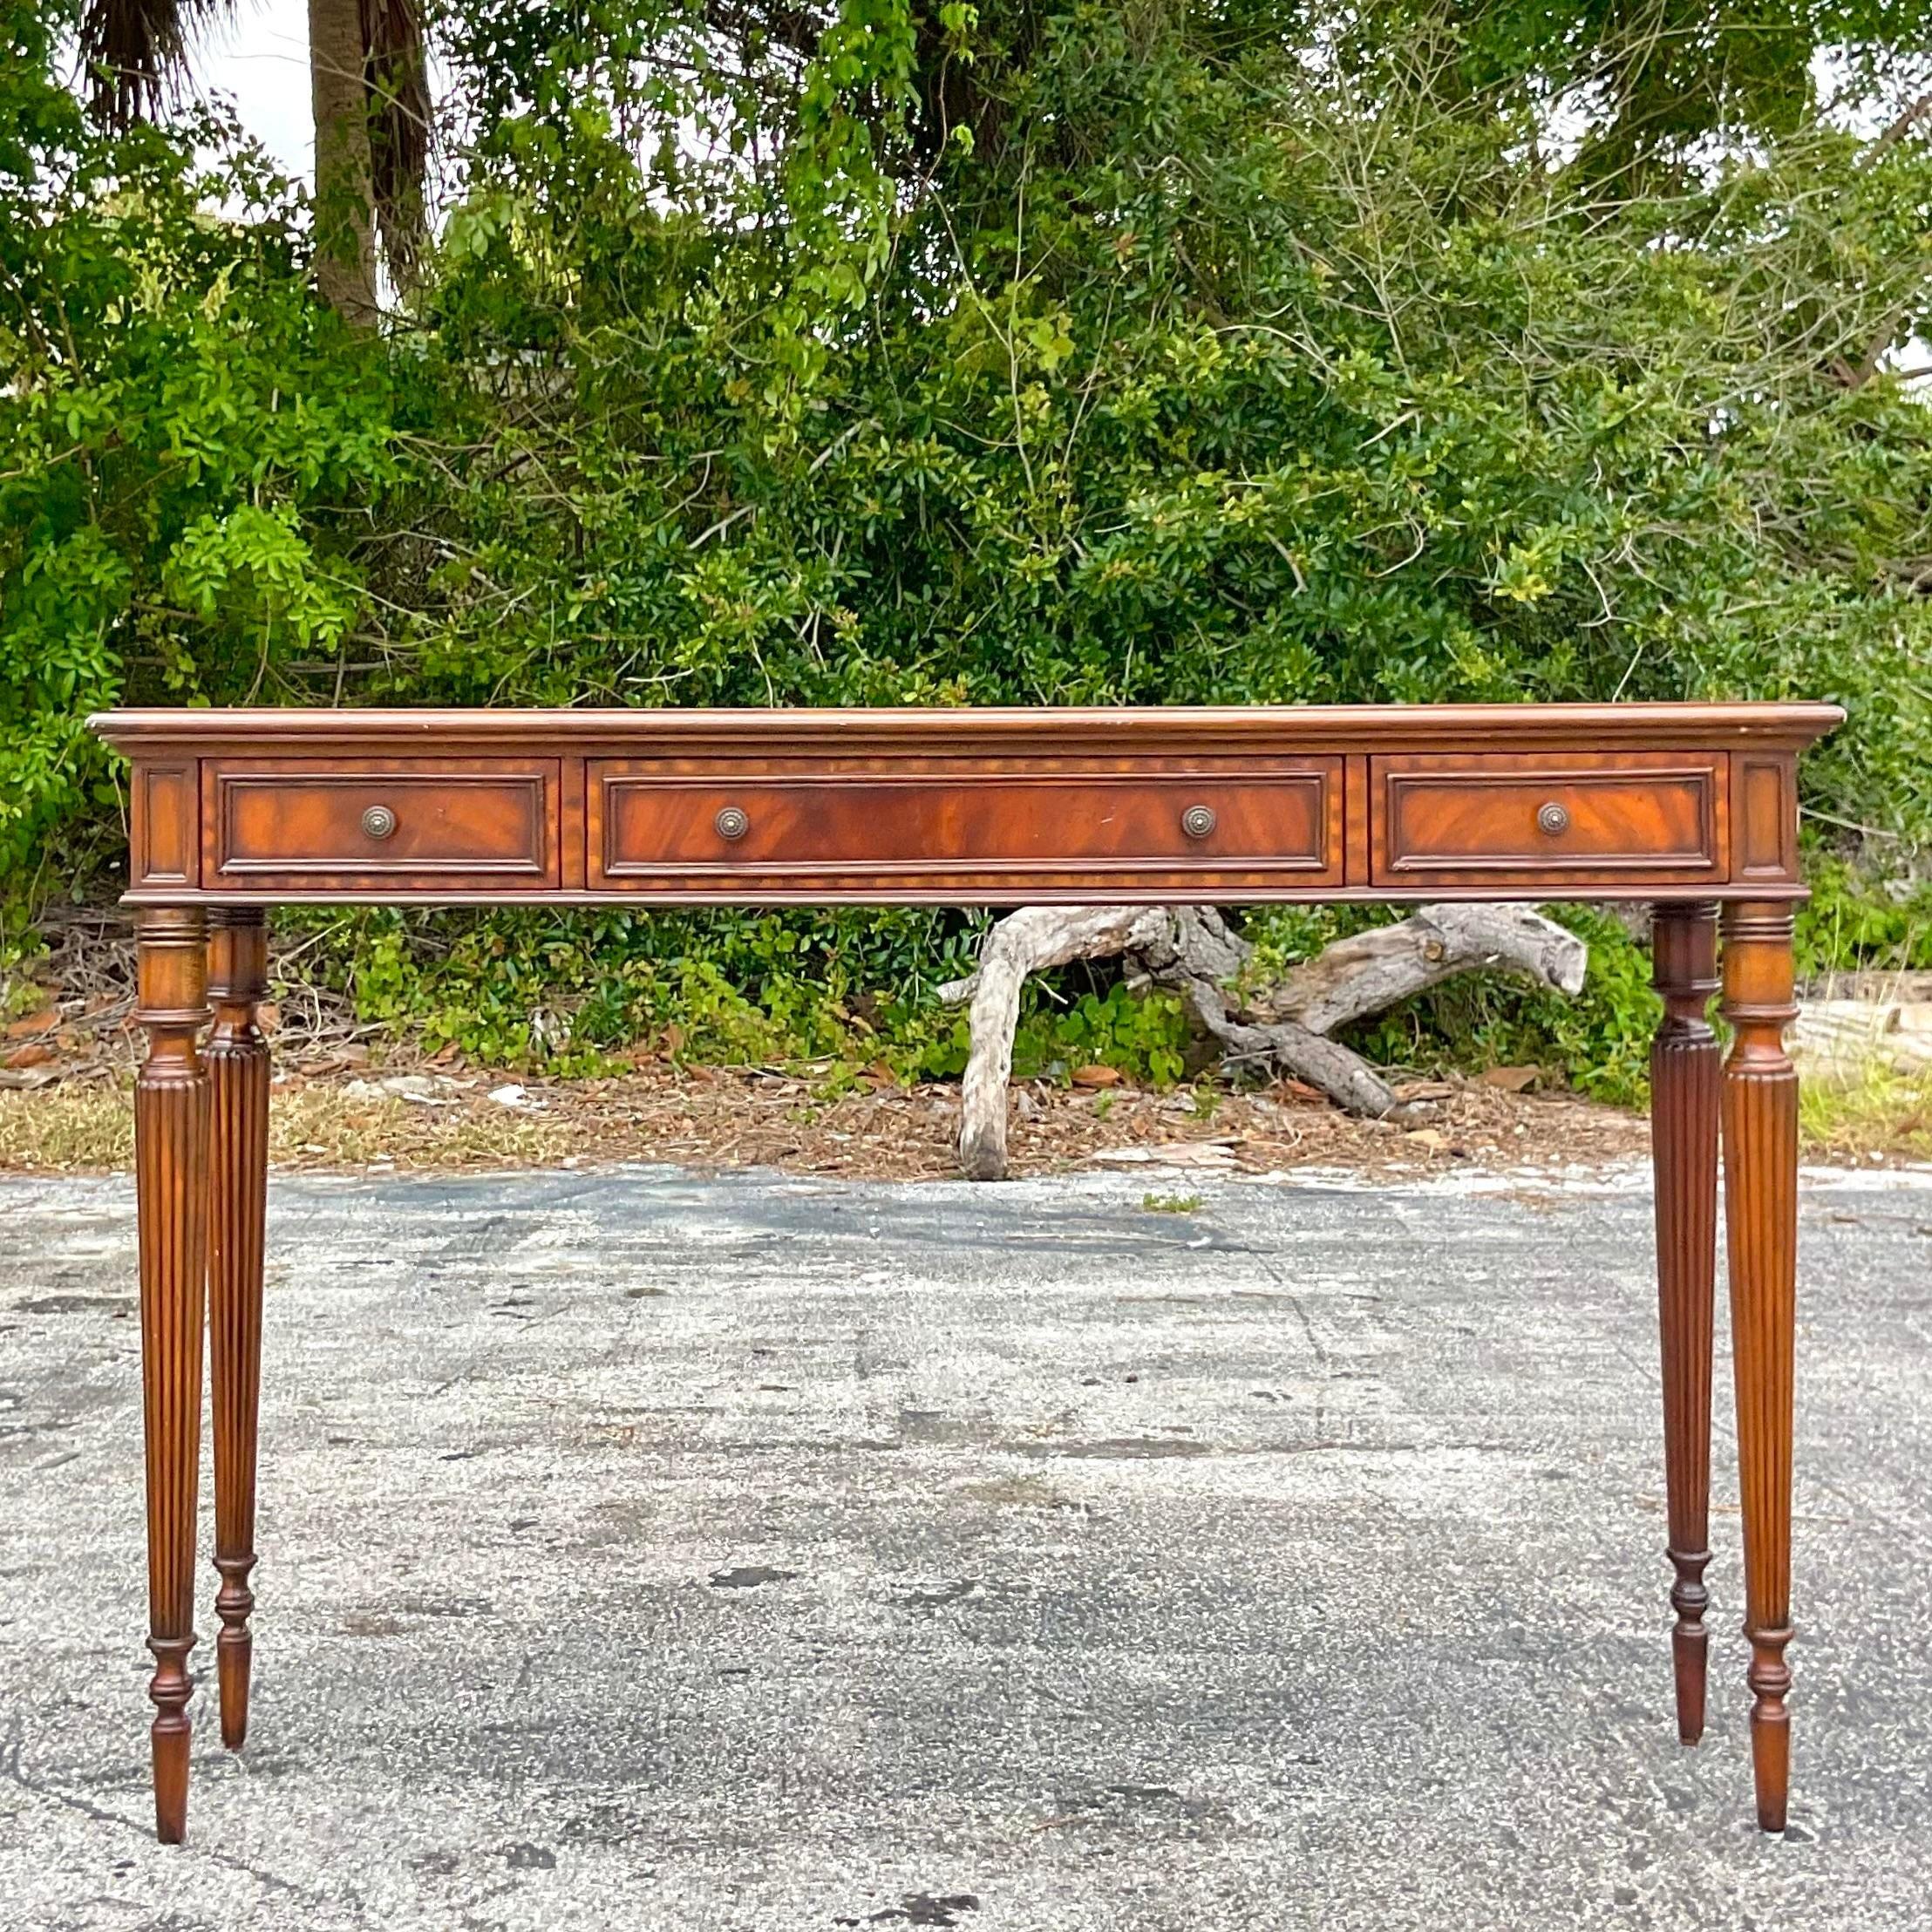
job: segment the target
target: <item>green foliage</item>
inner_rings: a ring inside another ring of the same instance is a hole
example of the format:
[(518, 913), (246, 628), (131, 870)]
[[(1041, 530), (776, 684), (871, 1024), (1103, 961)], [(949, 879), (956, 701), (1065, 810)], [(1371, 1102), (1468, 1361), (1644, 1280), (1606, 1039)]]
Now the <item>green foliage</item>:
[[(1007, 0), (922, 10), (902, 0), (709, 7), (695, 0), (450, 0), (440, 22), (465, 178), (411, 311), (378, 335), (345, 331), (309, 295), (305, 210), (217, 115), (105, 141), (51, 75), (59, 20), (9, 0), (0, 85), (0, 872), (14, 901), (112, 857), (115, 773), (80, 730), (86, 711), (114, 701), (671, 704), (1420, 701), (1794, 696), (1837, 697), (1852, 722), (1806, 766), (1804, 806), (1837, 845), (1803, 937), (1811, 964), (1925, 955), (1924, 899), (1893, 894), (1931, 840), (1932, 414), (1881, 361), (1926, 317), (1932, 167), (1922, 126), (1862, 143), (1813, 112), (1813, 49), (1842, 35), (1867, 78), (1922, 53), (1919, 26), (1853, 3), (1799, 10), (1776, 32), (1743, 0), (1686, 36), (1677, 10), (1554, 4), (1336, 9), (1279, 0)], [(337, 915), (311, 951), (372, 1017), (419, 1026), (481, 1057), (576, 1064), (676, 1026), (683, 1053), (888, 1063), (908, 1078), (957, 1068), (963, 1023), (929, 997), (969, 956), (974, 923), (935, 915), (410, 918)], [(1365, 1037), (1385, 1057), (1568, 1059), (1613, 1093), (1636, 1090), (1651, 1006), (1636, 949), (1598, 919), (1590, 990), (1575, 1005), (1487, 981), (1441, 990)], [(1106, 1059), (1154, 1080), (1178, 1077), (1183, 1029), (1172, 1004), (1075, 980), (1028, 1010), (1022, 1071)], [(1289, 917), (1266, 927), (1283, 946), (1333, 928)]]
[(1164, 991), (1137, 997), (1118, 981), (1103, 992), (1087, 991), (1058, 1011), (1044, 1010), (1037, 1001), (1024, 1018), (1015, 1041), (1014, 1070), (1017, 1078), (1062, 1078), (1081, 1065), (1111, 1065), (1145, 1083), (1164, 1086), (1177, 1081), (1184, 1069), (1186, 1025), (1179, 997)]
[(290, 193), (214, 113), (113, 141), (92, 133), (49, 75), (51, 23), (37, 10), (4, 0), (10, 31), (0, 62), (0, 879), (31, 867), (51, 831), (119, 809), (109, 762), (81, 729), (87, 711), (132, 695), (175, 703), (285, 698), (310, 660), (333, 670), (364, 596), (364, 570), (339, 527), (345, 518), (367, 522), (393, 473), (388, 354), (356, 344), (307, 294)]
[(1807, 855), (1806, 872), (1813, 896), (1799, 912), (1796, 941), (1799, 972), (1810, 977), (1835, 970), (1903, 971), (1932, 969), (1932, 879), (1887, 876), (1874, 867), (1854, 863), (1838, 854), (1820, 851)]

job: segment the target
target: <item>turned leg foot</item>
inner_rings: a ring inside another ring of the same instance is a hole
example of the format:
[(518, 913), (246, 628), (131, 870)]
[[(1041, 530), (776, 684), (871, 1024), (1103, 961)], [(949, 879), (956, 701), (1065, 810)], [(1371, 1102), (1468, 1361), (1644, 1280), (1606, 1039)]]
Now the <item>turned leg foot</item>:
[(1697, 1744), (1704, 1731), (1708, 1637), (1705, 1627), (1713, 1329), (1721, 1056), (1705, 1011), (1718, 986), (1715, 908), (1709, 905), (1663, 905), (1656, 909), (1653, 928), (1654, 980), (1665, 1010), (1651, 1050), (1652, 1135), (1670, 1558), (1675, 1575), (1670, 1597), (1676, 1617), (1672, 1642), (1678, 1735), (1685, 1745)]
[(1746, 1678), (1754, 1695), (1751, 1726), (1759, 1823), (1765, 1831), (1783, 1831), (1786, 1820), (1790, 1759), (1787, 1696), (1793, 1680), (1783, 1653), (1789, 1640), (1797, 1211), (1798, 1080), (1781, 1039), (1794, 1014), (1791, 908), (1784, 904), (1740, 903), (1725, 908), (1723, 1013), (1734, 1030), (1734, 1043), (1725, 1069), (1723, 1112), (1724, 1162), (1745, 1574), (1746, 1631), (1753, 1653)]
[(149, 1648), (156, 1664), (148, 1693), (156, 1708), (152, 1742), (157, 1832), (163, 1842), (180, 1842), (185, 1834), (188, 1782), (194, 1588), (207, 1252), (207, 1092), (195, 1037), (206, 1018), (203, 917), (198, 910), (151, 908), (138, 915), (138, 1021), (147, 1036), (147, 1052), (135, 1088), (136, 1153), (150, 1611)]

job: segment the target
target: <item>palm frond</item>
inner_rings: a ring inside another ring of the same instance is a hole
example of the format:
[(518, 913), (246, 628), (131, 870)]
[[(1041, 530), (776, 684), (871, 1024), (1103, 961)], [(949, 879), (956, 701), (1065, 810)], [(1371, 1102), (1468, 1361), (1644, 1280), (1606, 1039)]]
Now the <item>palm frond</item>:
[(126, 127), (136, 119), (155, 114), (180, 85), (195, 35), (209, 22), (232, 10), (232, 0), (90, 0), (80, 17), (79, 51), (87, 68), (89, 100), (96, 116), (111, 127)]
[(413, 283), (426, 232), (425, 187), (432, 136), (432, 112), (419, 0), (360, 0), (366, 87), (369, 102), (372, 194), (384, 252), (394, 283), (405, 290)]

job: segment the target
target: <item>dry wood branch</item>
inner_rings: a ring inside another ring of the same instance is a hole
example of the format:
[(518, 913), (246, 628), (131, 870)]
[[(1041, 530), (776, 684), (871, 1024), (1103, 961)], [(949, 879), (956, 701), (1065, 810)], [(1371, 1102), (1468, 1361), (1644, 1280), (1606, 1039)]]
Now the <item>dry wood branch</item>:
[(961, 1162), (969, 1179), (1000, 1179), (1005, 1175), (1007, 1092), (1021, 990), (1026, 974), (1083, 957), (1097, 957), (1138, 950), (1139, 944), (1154, 939), (1167, 914), (1159, 907), (1119, 907), (1105, 908), (1026, 908), (1000, 921), (988, 935), (978, 971), (968, 980), (941, 986), (938, 997), (949, 1004), (970, 998), (969, 1029), (972, 1044), (962, 1088)]
[(1078, 958), (1126, 956), (1140, 975), (1179, 990), (1230, 1065), (1267, 1065), (1314, 1085), (1350, 1113), (1381, 1119), (1400, 1111), (1391, 1086), (1367, 1061), (1329, 1037), (1339, 1026), (1382, 1010), (1461, 971), (1508, 969), (1574, 996), (1582, 987), (1588, 955), (1582, 941), (1527, 907), (1446, 903), (1420, 907), (1409, 919), (1339, 941), (1272, 986), (1235, 993), (1253, 950), (1211, 907), (1028, 908), (999, 921), (988, 935), (977, 973), (938, 990), (949, 1004), (970, 999), (970, 1053), (963, 1083), (960, 1158), (969, 1179), (999, 1179), (1005, 1175), (1008, 1089), (1021, 990), (1026, 975)]

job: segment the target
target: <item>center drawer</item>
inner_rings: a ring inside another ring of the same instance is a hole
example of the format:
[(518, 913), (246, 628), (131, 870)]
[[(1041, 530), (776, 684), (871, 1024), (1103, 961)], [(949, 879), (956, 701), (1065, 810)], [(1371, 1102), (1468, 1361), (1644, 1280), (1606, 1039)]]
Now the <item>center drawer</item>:
[(1338, 880), (1341, 837), (1340, 759), (1313, 758), (1153, 772), (1070, 761), (1019, 773), (977, 768), (888, 772), (676, 768), (643, 759), (592, 761), (587, 814), (588, 884), (696, 890), (721, 882), (768, 881), (779, 889), (981, 891), (1071, 889), (1073, 871), (1113, 873), (1153, 891), (1209, 881), (1262, 881), (1289, 874), (1315, 884)]
[(205, 881), (218, 889), (376, 890), (402, 883), (453, 891), (529, 891), (561, 884), (558, 759), (207, 759), (202, 765)]

